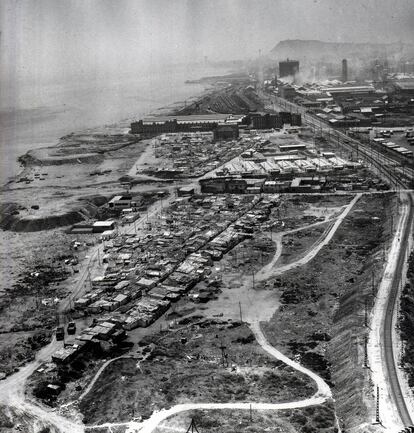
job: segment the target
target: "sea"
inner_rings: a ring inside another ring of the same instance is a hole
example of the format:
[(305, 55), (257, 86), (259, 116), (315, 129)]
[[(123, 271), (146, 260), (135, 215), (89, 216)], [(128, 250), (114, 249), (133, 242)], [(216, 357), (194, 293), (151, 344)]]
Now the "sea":
[(28, 83), (20, 86), (18, 90), (18, 102), (14, 107), (0, 106), (0, 186), (4, 184), (19, 173), (22, 169), (16, 159), (31, 149), (55, 145), (59, 138), (70, 133), (105, 125), (111, 125), (129, 119), (137, 119), (176, 103), (182, 104), (203, 93), (206, 85), (186, 83), (186, 80), (196, 80), (202, 77), (216, 75), (224, 75), (229, 70), (203, 65), (173, 66), (155, 72), (139, 72), (135, 75), (101, 80), (93, 79), (72, 81), (61, 83), (49, 83), (41, 85)]

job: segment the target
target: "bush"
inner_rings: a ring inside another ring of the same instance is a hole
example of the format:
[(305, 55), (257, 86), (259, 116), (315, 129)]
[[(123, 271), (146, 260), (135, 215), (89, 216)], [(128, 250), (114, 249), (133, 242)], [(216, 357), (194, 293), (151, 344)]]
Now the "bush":
[(300, 413), (294, 413), (290, 419), (290, 421), (298, 424), (304, 426), (307, 422), (307, 417)]

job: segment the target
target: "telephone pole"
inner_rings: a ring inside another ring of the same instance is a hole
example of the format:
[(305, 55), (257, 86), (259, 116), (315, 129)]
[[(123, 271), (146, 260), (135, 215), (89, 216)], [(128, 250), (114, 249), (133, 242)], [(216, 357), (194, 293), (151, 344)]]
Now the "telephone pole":
[(222, 361), (222, 366), (224, 367), (228, 367), (228, 356), (225, 350), (226, 349), (226, 345), (225, 347), (222, 341), (219, 348), (221, 349)]
[(372, 294), (374, 298), (376, 296), (375, 289), (375, 273), (373, 268), (372, 271)]
[(376, 389), (376, 411), (375, 424), (379, 424), (381, 423), (380, 419), (379, 404), (379, 399), (380, 395), (379, 390), (379, 386), (377, 386)]
[(368, 347), (368, 341), (367, 336), (364, 336), (364, 367), (367, 368), (368, 368), (368, 350), (367, 345)]
[(193, 418), (192, 417), (190, 425), (187, 430), (186, 433), (195, 433), (193, 432), (199, 433), (198, 429), (197, 428), (196, 424)]

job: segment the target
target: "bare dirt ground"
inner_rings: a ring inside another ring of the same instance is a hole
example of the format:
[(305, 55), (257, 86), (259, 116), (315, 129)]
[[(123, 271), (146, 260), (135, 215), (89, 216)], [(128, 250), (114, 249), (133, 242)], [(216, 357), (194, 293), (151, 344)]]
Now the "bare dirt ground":
[(169, 332), (153, 336), (140, 344), (147, 343), (151, 353), (147, 360), (138, 363), (132, 359), (120, 359), (109, 365), (95, 384), (96, 393), (93, 388), (90, 393), (80, 404), (80, 410), (84, 413), (86, 423), (91, 424), (126, 421), (136, 416), (148, 417), (154, 411), (177, 404), (191, 402), (230, 402), (235, 401), (280, 402), (308, 397), (315, 392), (314, 384), (305, 376), (297, 373), (283, 363), (269, 357), (257, 343), (254, 336), (247, 326), (239, 323), (210, 319), (173, 333)]
[(316, 431), (326, 433), (335, 433), (334, 409), (330, 403), (326, 403), (325, 405), (313, 406), (303, 409), (294, 409), (282, 411), (267, 411), (255, 410), (253, 404), (251, 414), (249, 411), (231, 410), (191, 411), (174, 416), (161, 423), (154, 433), (163, 433), (184, 431), (190, 426), (192, 419), (200, 432), (207, 431), (213, 433), (229, 433), (237, 431), (255, 432), (258, 431), (269, 431), (280, 433), (295, 433)]
[[(135, 135), (121, 134), (119, 130), (113, 128), (102, 131), (87, 131), (81, 134), (73, 134), (62, 138), (57, 146), (34, 150), (25, 155), (26, 167), (23, 174), (17, 177), (16, 181), (8, 184), (2, 188), (2, 219), (0, 224), (3, 229), (17, 231), (33, 231), (65, 226), (92, 216), (97, 212), (97, 206), (103, 204), (111, 195), (123, 191), (119, 181), (131, 167), (135, 158), (146, 148), (147, 141), (140, 141)], [(86, 151), (93, 156), (87, 159), (81, 159)]]
[(330, 223), (324, 223), (318, 224), (313, 226), (313, 227), (289, 233), (283, 236), (282, 243), (282, 247), (283, 249), (280, 258), (276, 262), (276, 266), (289, 264), (294, 262), (307, 253), (312, 247), (324, 234), (330, 228)]
[(270, 221), (264, 226), (275, 232), (281, 232), (303, 227), (314, 223), (326, 221), (338, 215), (343, 207), (349, 203), (352, 199), (354, 195), (282, 195), (280, 206), (273, 209), (270, 217)]

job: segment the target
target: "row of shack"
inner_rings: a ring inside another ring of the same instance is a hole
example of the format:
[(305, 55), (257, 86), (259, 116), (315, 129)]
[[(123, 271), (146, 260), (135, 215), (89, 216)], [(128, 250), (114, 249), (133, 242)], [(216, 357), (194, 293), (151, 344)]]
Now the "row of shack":
[(210, 274), (213, 261), (220, 260), (222, 256), (254, 231), (253, 226), (261, 221), (265, 214), (263, 210), (255, 209), (260, 206), (261, 197), (253, 196), (234, 197), (194, 196), (177, 199), (152, 226), (139, 235), (122, 235), (104, 244), (106, 265), (105, 274), (91, 280), (90, 290), (74, 302), (75, 309), (87, 315), (109, 315), (117, 318), (117, 323), (125, 330), (148, 326), (160, 317), (169, 307), (171, 303), (178, 300), (200, 281)]

